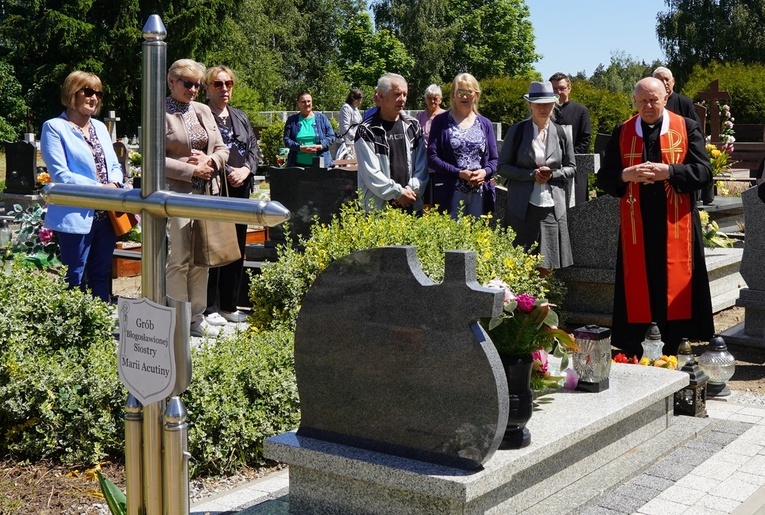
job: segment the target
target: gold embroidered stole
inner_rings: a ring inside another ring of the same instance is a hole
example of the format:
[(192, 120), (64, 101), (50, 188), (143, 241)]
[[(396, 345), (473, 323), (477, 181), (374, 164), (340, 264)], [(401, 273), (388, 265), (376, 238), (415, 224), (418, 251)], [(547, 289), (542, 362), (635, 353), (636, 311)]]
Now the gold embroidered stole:
[[(692, 209), (693, 195), (689, 193), (677, 193), (668, 181), (664, 181), (666, 197), (667, 229), (667, 320), (691, 319), (692, 233)], [(652, 319), (647, 275), (643, 225), (640, 198), (640, 184), (629, 182), (626, 194), (620, 198), (620, 220), (623, 270), (628, 323), (650, 323)], [(662, 162), (666, 164), (682, 163), (688, 151), (688, 139), (684, 118), (666, 110), (663, 115), (669, 117), (669, 130), (660, 136), (660, 142)], [(644, 140), (637, 133), (637, 115), (621, 125), (620, 146), (623, 167), (629, 167), (643, 162)]]

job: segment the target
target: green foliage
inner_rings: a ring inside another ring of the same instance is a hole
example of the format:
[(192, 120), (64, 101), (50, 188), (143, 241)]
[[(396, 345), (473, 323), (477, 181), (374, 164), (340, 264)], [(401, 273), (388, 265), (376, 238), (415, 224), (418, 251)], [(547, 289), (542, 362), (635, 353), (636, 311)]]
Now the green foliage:
[(98, 471), (96, 473), (98, 479), (99, 487), (112, 515), (125, 515), (127, 512), (127, 502), (125, 494), (112, 482)]
[(696, 66), (706, 67), (713, 61), (744, 64), (764, 63), (765, 47), (765, 0), (730, 0), (718, 2), (706, 0), (665, 0), (668, 10), (657, 15), (657, 33), (660, 45), (668, 59), (668, 66), (673, 72), (679, 87), (684, 85)]
[[(501, 122), (506, 130), (512, 124), (529, 117), (530, 113), (526, 101), (521, 97), (528, 92), (530, 80), (525, 78), (493, 77), (481, 81), (481, 88), (482, 92), (479, 105), (481, 114), (496, 122)], [(451, 90), (451, 84), (447, 89)], [(448, 93), (444, 92), (445, 98)]]
[(194, 378), (189, 390), (184, 396), (190, 419), (189, 448), (194, 458), (190, 464), (191, 476), (234, 473), (242, 465), (256, 466), (264, 464), (263, 439), (297, 427), (299, 419), (299, 404), (294, 372), (293, 335), (289, 330), (258, 332), (249, 331), (234, 337), (223, 338), (193, 351)]
[[(5, 307), (0, 322), (0, 457), (23, 461), (49, 460), (69, 465), (94, 464), (106, 458), (119, 459), (123, 454), (124, 445), (122, 413), (127, 393), (118, 380), (113, 331), (112, 307), (78, 290), (68, 290), (64, 278), (12, 263), (0, 276), (0, 304)], [(190, 464), (193, 474), (230, 474), (242, 465), (257, 466), (265, 464), (261, 445), (265, 438), (296, 427), (299, 415), (297, 390), (294, 375), (292, 333), (285, 331), (256, 332), (248, 331), (193, 350), (193, 380), (184, 398), (189, 414), (189, 452), (197, 459)]]
[(284, 147), (284, 132), (285, 124), (281, 121), (277, 121), (272, 124), (261, 131), (259, 140), (259, 144), (261, 149), (261, 156), (263, 160), (262, 164), (276, 166), (279, 149)]
[(368, 12), (362, 12), (351, 22), (349, 28), (340, 33), (340, 49), (345, 78), (347, 82), (355, 87), (375, 88), (380, 76), (387, 72), (398, 73), (405, 77), (409, 77), (414, 67), (414, 60), (407, 52), (404, 46), (389, 30), (385, 29), (374, 31), (372, 20)]
[(760, 85), (765, 79), (765, 64), (752, 64), (708, 62), (706, 67), (695, 66), (683, 89), (683, 94), (693, 98), (698, 98), (698, 92), (709, 90), (709, 83), (718, 78), (720, 90), (729, 92), (732, 98), (728, 103), (735, 118), (735, 123), (763, 123), (765, 119), (765, 91)]
[(51, 265), (60, 264), (59, 260), (60, 250), (53, 231), (43, 227), (44, 219), (46, 210), (38, 204), (33, 204), (24, 209), (16, 203), (10, 213), (13, 217), (13, 223), (18, 224), (19, 228), (14, 233), (13, 239), (9, 248), (10, 253), (23, 255), (40, 264)]
[(366, 214), (356, 202), (345, 205), (329, 224), (316, 224), (312, 227), (310, 239), (299, 242), (304, 251), (288, 246), (279, 247), (279, 260), (251, 278), (250, 297), (253, 302), (253, 318), (255, 326), (263, 328), (285, 326), (293, 329), (303, 297), (320, 272), (335, 260), (357, 250), (393, 245), (412, 245), (417, 247), (417, 255), (424, 273), (435, 282), (441, 282), (444, 272), (444, 251), (456, 249), (474, 250), (477, 255), (477, 278), (481, 284), (498, 277), (508, 283), (514, 291), (521, 291), (540, 296), (547, 292), (551, 283), (538, 277), (536, 270), (539, 263), (538, 257), (528, 255), (519, 247), (512, 247), (513, 233), (501, 228), (492, 228), (488, 217), (481, 218), (463, 217), (454, 222), (450, 216), (431, 210), (416, 218), (395, 208)]
[(591, 151), (594, 147), (595, 135), (599, 133), (610, 134), (618, 124), (630, 118), (634, 112), (631, 103), (631, 96), (621, 92), (614, 92), (596, 87), (584, 80), (574, 80), (572, 84), (571, 99), (589, 108), (592, 132)]
[(64, 278), (45, 272), (39, 272), (15, 262), (0, 275), (0, 305), (4, 305), (4, 315), (0, 319), (0, 445), (0, 454), (18, 460), (54, 460), (69, 464), (82, 463), (96, 463), (108, 455), (119, 455), (124, 444), (121, 435), (120, 407), (126, 397), (116, 374), (115, 347), (112, 332), (114, 322), (108, 305), (79, 290), (68, 290)]
[(540, 57), (534, 52), (532, 27), (527, 6), (521, 0), (482, 0), (471, 2), (464, 0), (450, 2), (446, 0), (375, 0), (372, 4), (377, 29), (387, 29), (404, 44), (416, 64), (409, 81), (410, 106), (417, 106), (421, 94), (429, 84), (451, 81), (456, 74), (468, 70), (480, 80), (497, 74), (529, 76), (533, 73), (531, 64)]
[(463, 71), (468, 71), (480, 80), (487, 77), (504, 75), (525, 76), (532, 72), (532, 63), (541, 57), (535, 53), (533, 28), (529, 18), (530, 14), (525, 2), (514, 0), (456, 0), (451, 3), (451, 15), (456, 18), (454, 22), (458, 29), (452, 53), (444, 62), (445, 75), (444, 79), (449, 80)]
[(652, 75), (654, 69), (662, 65), (657, 59), (653, 63), (649, 64), (644, 61), (638, 61), (631, 56), (622, 51), (612, 51), (609, 65), (606, 67), (602, 64), (599, 65), (589, 80), (596, 88), (608, 90), (613, 93), (622, 93), (631, 99), (633, 95), (634, 86), (641, 79)]
[(24, 123), (27, 106), (23, 98), (21, 85), (16, 78), (13, 69), (8, 63), (0, 62), (0, 140), (11, 141), (17, 141), (20, 136), (25, 130)]

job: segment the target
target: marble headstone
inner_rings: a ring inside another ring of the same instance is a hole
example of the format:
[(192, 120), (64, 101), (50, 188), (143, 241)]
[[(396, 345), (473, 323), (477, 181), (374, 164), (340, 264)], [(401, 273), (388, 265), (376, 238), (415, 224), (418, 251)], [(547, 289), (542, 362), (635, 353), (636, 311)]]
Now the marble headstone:
[(355, 252), (334, 262), (318, 277), (303, 301), (295, 333), (295, 367), (301, 407), (301, 424), (297, 434), (341, 444), (469, 470), (477, 469), (496, 452), (507, 424), (508, 408), (507, 381), (497, 351), (476, 319), (500, 314), (502, 309), (503, 293), (481, 287), (475, 280), (475, 253), (462, 251), (446, 252), (445, 280), (438, 285), (423, 275), (414, 247), (385, 247)]

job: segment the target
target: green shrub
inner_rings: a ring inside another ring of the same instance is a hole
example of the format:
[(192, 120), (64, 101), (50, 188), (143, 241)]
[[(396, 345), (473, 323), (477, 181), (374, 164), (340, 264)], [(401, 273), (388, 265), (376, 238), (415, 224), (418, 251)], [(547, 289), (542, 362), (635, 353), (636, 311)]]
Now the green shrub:
[(0, 449), (0, 455), (22, 460), (50, 459), (68, 463), (95, 463), (107, 456), (122, 452), (121, 407), (127, 397), (117, 378), (111, 307), (80, 290), (68, 290), (63, 278), (50, 273), (33, 270), (16, 261), (0, 275), (0, 302), (3, 306), (4, 316), (0, 318)]
[(279, 149), (285, 146), (283, 135), (285, 124), (281, 121), (277, 121), (272, 124), (261, 131), (260, 135), (259, 144), (264, 164), (272, 166), (277, 166), (277, 157)]
[(192, 475), (233, 473), (242, 465), (264, 465), (263, 439), (296, 428), (299, 420), (299, 405), (294, 372), (293, 335), (289, 330), (259, 332), (249, 331), (236, 337), (224, 338), (195, 350), (192, 355), (194, 367), (191, 387), (184, 397), (190, 420), (189, 448), (193, 458), (190, 464)]
[[(690, 77), (683, 87), (684, 94), (698, 101), (698, 93), (708, 90), (710, 82), (719, 78), (719, 90), (728, 92), (731, 96), (731, 102), (722, 101), (729, 104), (736, 123), (757, 124), (765, 122), (765, 92), (760, 86), (765, 79), (765, 65), (760, 64), (720, 63), (714, 61), (702, 69), (698, 64), (694, 67)], [(708, 113), (707, 124), (711, 118)]]
[[(78, 290), (67, 290), (65, 281), (56, 275), (31, 269), (16, 261), (0, 275), (0, 302), (4, 307), (4, 316), (0, 318), (0, 457), (29, 462), (47, 460), (68, 465), (92, 465), (106, 458), (121, 460), (124, 454), (124, 405), (128, 395), (118, 378), (112, 307)], [(191, 470), (194, 475), (231, 473), (243, 465), (257, 466), (265, 464), (262, 447), (264, 438), (295, 428), (299, 419), (298, 398), (294, 374), (292, 334), (286, 330), (258, 333), (250, 332), (216, 341), (193, 351), (193, 381), (183, 398), (189, 412), (189, 450), (192, 455)]]
[(250, 294), (253, 305), (255, 326), (263, 328), (285, 326), (293, 329), (303, 297), (319, 273), (333, 261), (354, 251), (388, 245), (416, 245), (423, 272), (435, 282), (441, 282), (444, 272), (444, 251), (456, 249), (474, 250), (477, 254), (477, 277), (481, 284), (499, 276), (517, 292), (526, 292), (538, 296), (544, 293), (551, 301), (560, 297), (560, 291), (549, 292), (550, 282), (539, 278), (536, 269), (540, 260), (511, 245), (514, 235), (510, 230), (492, 228), (489, 218), (462, 217), (457, 221), (432, 209), (420, 217), (415, 217), (394, 209), (365, 214), (357, 203), (348, 203), (330, 224), (316, 224), (312, 227), (310, 239), (299, 243), (305, 250), (297, 250), (290, 245), (278, 248), (279, 260), (263, 269), (260, 276), (252, 276)]

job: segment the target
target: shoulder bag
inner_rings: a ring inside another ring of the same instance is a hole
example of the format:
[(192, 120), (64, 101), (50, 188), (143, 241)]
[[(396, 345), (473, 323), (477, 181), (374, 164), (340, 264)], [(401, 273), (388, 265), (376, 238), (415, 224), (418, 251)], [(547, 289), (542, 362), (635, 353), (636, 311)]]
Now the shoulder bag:
[[(191, 249), (191, 261), (194, 266), (210, 268), (224, 266), (242, 258), (236, 232), (236, 224), (229, 222), (202, 220), (194, 220), (192, 226)], [(221, 183), (220, 194), (224, 188), (228, 197), (228, 184), (225, 176), (220, 176)], [(210, 181), (207, 181), (205, 194), (210, 195)]]

